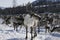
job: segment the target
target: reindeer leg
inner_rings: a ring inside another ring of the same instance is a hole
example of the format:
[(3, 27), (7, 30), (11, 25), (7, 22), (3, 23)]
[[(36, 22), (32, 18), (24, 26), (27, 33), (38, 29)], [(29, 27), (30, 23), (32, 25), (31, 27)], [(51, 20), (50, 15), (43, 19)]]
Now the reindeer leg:
[(17, 30), (18, 26), (16, 24), (16, 31), (18, 31), (18, 28)]
[(28, 27), (26, 25), (26, 40), (27, 40), (28, 36)]
[(45, 34), (47, 30), (47, 29), (45, 26)]
[(22, 24), (20, 27), (21, 30), (22, 26)]
[(34, 39), (37, 35), (36, 30), (36, 27), (34, 27)]
[(15, 31), (15, 27), (14, 25), (14, 29)]
[(46, 27), (45, 29), (45, 33), (47, 33), (48, 29)]
[(15, 24), (13, 23), (14, 31), (15, 29)]
[(50, 33), (50, 28), (49, 26), (48, 32)]
[(40, 27), (38, 25), (38, 34), (40, 31)]
[(31, 29), (31, 40), (33, 40), (33, 34), (32, 36), (33, 30), (32, 26)]

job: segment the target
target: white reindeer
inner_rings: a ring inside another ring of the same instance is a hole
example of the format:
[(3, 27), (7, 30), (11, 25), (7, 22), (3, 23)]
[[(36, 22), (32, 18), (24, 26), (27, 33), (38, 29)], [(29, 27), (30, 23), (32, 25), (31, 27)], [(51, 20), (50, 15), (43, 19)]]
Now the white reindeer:
[[(33, 40), (33, 38), (37, 36), (36, 32), (36, 28), (38, 24), (39, 20), (39, 17), (37, 15), (33, 14), (27, 14), (24, 18), (24, 24), (26, 27), (26, 40), (28, 37), (28, 27), (31, 28), (31, 40)], [(35, 35), (33, 37), (33, 32)]]

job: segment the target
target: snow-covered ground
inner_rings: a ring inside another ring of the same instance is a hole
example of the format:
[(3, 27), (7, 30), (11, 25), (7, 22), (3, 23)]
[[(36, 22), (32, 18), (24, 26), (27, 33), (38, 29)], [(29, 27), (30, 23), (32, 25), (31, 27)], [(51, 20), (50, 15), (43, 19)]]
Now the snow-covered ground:
[[(25, 40), (25, 35), (26, 37), (25, 33), (26, 35), (25, 31), (26, 33), (24, 26), (21, 30), (20, 28), (17, 32), (12, 28), (14, 27), (8, 27), (8, 26), (4, 24), (0, 24), (0, 36), (0, 40)], [(40, 29), (40, 32), (34, 40), (60, 40), (60, 33), (56, 32), (50, 33), (45, 33), (45, 29)], [(32, 39), (31, 38), (29, 31), (28, 34), (28, 40)], [(3, 19), (0, 19), (0, 21), (1, 20)], [(3, 21), (0, 22), (1, 23)]]
[[(0, 40), (25, 40), (25, 36), (26, 32), (25, 34), (25, 28), (23, 28), (17, 32), (15, 31), (14, 31), (13, 27), (9, 27), (4, 24), (0, 24)], [(45, 39), (45, 35), (41, 34), (43, 35), (38, 34), (38, 36), (33, 40), (42, 40), (40, 39), (44, 40)], [(30, 33), (28, 33), (28, 40), (32, 39), (31, 38)]]

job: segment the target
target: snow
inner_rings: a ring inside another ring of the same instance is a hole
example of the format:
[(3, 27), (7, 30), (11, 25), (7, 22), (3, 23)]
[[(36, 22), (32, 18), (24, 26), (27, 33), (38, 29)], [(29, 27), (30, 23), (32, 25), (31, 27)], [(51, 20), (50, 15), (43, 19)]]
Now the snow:
[[(20, 26), (18, 31), (16, 31), (13, 29), (13, 27), (8, 27), (7, 25), (3, 24), (0, 23), (0, 40), (25, 40), (25, 37), (26, 35), (25, 34), (26, 34), (25, 27), (22, 27), (20, 30)], [(34, 40), (60, 40), (60, 33), (59, 32), (53, 32), (53, 33), (45, 33), (45, 29), (43, 28), (40, 29), (40, 33), (39, 34), (37, 33), (37, 37), (34, 38)], [(31, 35), (29, 31), (30, 29), (28, 30), (28, 40), (30, 40), (31, 39)], [(2, 19), (1, 19), (2, 20)], [(1, 21), (2, 22), (2, 21)]]

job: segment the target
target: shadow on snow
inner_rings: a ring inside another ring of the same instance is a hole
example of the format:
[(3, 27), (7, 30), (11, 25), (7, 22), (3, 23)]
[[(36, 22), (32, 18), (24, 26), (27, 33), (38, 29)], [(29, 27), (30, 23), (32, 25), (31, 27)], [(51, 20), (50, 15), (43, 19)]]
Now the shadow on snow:
[(60, 37), (60, 34), (58, 33), (51, 33), (52, 36), (56, 37)]

